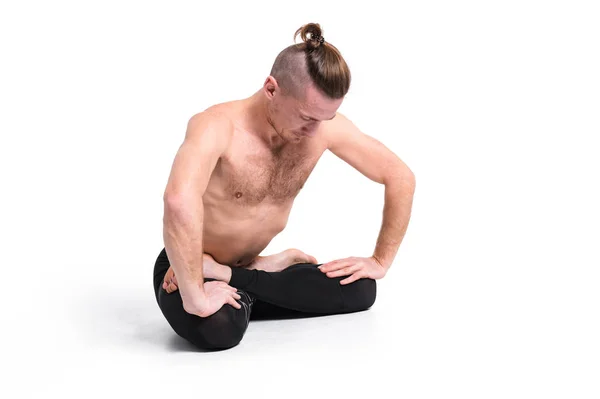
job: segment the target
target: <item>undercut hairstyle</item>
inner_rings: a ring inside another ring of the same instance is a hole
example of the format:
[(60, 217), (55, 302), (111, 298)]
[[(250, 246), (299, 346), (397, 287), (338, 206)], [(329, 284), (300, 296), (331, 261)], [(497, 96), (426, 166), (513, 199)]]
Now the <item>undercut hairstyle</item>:
[(294, 43), (299, 34), (303, 42), (291, 45), (280, 52), (275, 60), (270, 73), (277, 81), (284, 94), (293, 96), (298, 99), (303, 99), (306, 88), (311, 81), (323, 94), (332, 99), (339, 99), (346, 95), (350, 87), (351, 77), (349, 67), (338, 49), (330, 43), (324, 40), (323, 31), (318, 23), (308, 23), (297, 30), (294, 35)]

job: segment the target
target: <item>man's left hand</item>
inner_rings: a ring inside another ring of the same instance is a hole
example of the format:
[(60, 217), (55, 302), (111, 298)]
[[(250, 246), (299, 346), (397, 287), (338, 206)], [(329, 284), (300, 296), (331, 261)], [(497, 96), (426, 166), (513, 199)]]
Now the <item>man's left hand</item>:
[(349, 257), (328, 262), (319, 266), (319, 269), (326, 274), (329, 278), (344, 276), (350, 276), (347, 278), (340, 281), (340, 284), (345, 285), (353, 282), (361, 278), (380, 279), (384, 277), (387, 271), (374, 257)]

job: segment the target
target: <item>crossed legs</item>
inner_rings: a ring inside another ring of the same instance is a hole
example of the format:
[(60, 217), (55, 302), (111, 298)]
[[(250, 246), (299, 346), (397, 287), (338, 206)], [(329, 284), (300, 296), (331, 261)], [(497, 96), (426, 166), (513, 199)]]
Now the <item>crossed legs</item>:
[(155, 262), (154, 271), (154, 287), (157, 303), (167, 321), (176, 333), (199, 348), (212, 350), (227, 349), (238, 345), (245, 333), (251, 319), (287, 316), (302, 315), (312, 316), (353, 312), (365, 310), (372, 306), (376, 297), (376, 281), (371, 279), (361, 279), (345, 286), (338, 283), (345, 277), (329, 278), (316, 267), (321, 264), (305, 263), (294, 264), (279, 272), (268, 272), (261, 270), (250, 270), (243, 268), (231, 268), (231, 278), (228, 284), (238, 289), (240, 296), (241, 310), (226, 304), (213, 315), (203, 318), (188, 313), (184, 310), (179, 290), (169, 293), (162, 286), (164, 276), (170, 266), (164, 247)]

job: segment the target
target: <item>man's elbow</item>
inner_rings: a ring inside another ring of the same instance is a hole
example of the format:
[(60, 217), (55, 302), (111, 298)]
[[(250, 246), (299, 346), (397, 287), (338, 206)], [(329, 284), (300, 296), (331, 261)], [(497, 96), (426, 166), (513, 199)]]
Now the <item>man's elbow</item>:
[(407, 166), (403, 163), (393, 169), (393, 173), (388, 174), (388, 176), (384, 180), (384, 184), (388, 185), (401, 185), (405, 187), (409, 187), (414, 188), (416, 184), (416, 180), (414, 172)]
[(196, 207), (202, 204), (202, 194), (198, 194), (194, 193), (192, 194), (170, 193), (165, 193), (163, 196), (163, 202), (166, 209), (172, 210), (185, 209), (191, 206)]
[(174, 209), (180, 208), (183, 202), (181, 195), (177, 195), (170, 193), (169, 194), (165, 193), (163, 197), (163, 202), (165, 209), (173, 210)]

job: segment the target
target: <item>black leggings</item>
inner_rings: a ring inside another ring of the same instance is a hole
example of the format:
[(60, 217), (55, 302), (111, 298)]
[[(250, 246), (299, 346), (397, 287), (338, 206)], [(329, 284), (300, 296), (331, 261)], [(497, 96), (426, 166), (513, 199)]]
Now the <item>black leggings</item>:
[(155, 262), (153, 277), (156, 300), (166, 320), (177, 334), (201, 349), (215, 350), (231, 348), (239, 344), (247, 329), (250, 320), (289, 317), (299, 317), (346, 313), (366, 310), (374, 304), (376, 296), (376, 282), (372, 279), (360, 279), (350, 284), (342, 285), (338, 282), (347, 277), (329, 278), (317, 268), (321, 264), (301, 263), (292, 265), (280, 272), (268, 272), (234, 267), (229, 285), (236, 288), (241, 298), (238, 302), (242, 305), (241, 310), (227, 304), (215, 313), (205, 318), (190, 314), (184, 310), (179, 290), (169, 294), (161, 286), (170, 264), (164, 247)]

